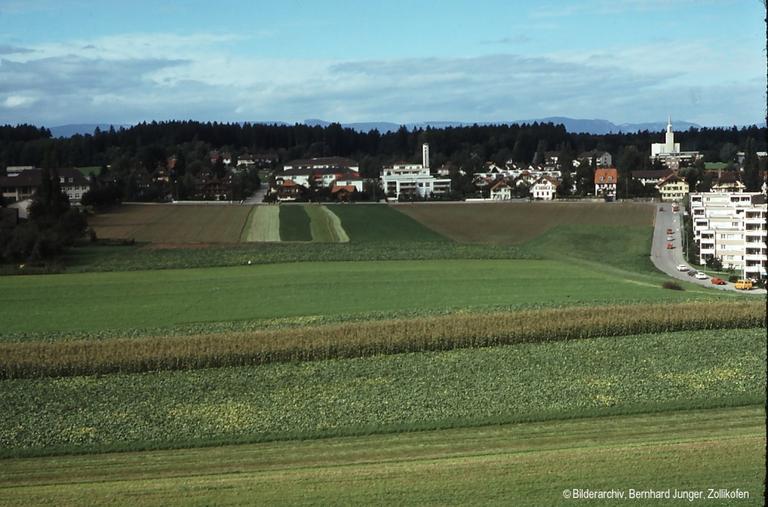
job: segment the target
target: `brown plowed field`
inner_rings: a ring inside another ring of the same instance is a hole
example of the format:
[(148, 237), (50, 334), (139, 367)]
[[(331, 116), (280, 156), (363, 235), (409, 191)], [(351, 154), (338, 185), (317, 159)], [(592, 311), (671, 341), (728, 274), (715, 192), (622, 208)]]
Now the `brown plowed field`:
[(242, 229), (251, 210), (251, 206), (227, 205), (137, 205), (131, 204), (122, 206), (116, 210), (91, 217), (89, 223), (99, 238), (122, 239), (134, 239), (141, 242), (164, 243), (239, 243)]
[(556, 225), (588, 225), (649, 226), (653, 224), (655, 206), (649, 203), (629, 203), (532, 202), (528, 203), (454, 203), (398, 204), (396, 208), (433, 230), (459, 242), (518, 244), (525, 242), (545, 232)]

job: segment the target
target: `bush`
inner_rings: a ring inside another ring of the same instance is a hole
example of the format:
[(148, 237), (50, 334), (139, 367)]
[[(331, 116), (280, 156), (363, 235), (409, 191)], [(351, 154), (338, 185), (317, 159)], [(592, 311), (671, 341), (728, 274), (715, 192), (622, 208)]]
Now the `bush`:
[(676, 290), (680, 291), (684, 290), (683, 287), (676, 282), (671, 281), (667, 281), (662, 284), (663, 288), (672, 290)]
[(741, 278), (737, 275), (733, 274), (728, 277), (728, 281), (732, 283), (738, 282), (737, 281)]

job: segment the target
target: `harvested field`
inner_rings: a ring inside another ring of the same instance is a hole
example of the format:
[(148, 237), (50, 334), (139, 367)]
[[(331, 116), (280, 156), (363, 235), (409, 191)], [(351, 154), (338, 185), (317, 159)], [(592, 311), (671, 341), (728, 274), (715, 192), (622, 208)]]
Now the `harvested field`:
[(121, 239), (134, 239), (141, 242), (168, 243), (239, 243), (242, 230), (251, 211), (251, 207), (232, 205), (135, 205), (131, 204), (122, 206), (116, 210), (90, 217), (89, 222), (100, 238)]
[(270, 206), (262, 205), (253, 207), (242, 233), (241, 240), (247, 242), (271, 242), (280, 241), (280, 226), (279, 215), (280, 209), (276, 206)]
[(304, 208), (310, 219), (310, 224), (312, 239), (316, 242), (344, 243), (349, 242), (349, 237), (344, 229), (338, 216), (330, 211), (325, 206), (317, 205), (308, 205)]
[(393, 207), (420, 222), (429, 228), (459, 242), (486, 243), (521, 244), (542, 234), (557, 225), (652, 226), (656, 207), (647, 203), (581, 203), (533, 202), (531, 203), (462, 203), (398, 204)]

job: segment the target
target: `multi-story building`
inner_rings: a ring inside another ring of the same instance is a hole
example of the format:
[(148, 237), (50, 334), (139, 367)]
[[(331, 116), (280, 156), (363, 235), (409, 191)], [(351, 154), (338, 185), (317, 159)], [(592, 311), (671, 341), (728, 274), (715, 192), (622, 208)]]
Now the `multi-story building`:
[(595, 172), (594, 180), (595, 186), (595, 196), (602, 196), (608, 199), (615, 199), (617, 190), (618, 172), (616, 168), (598, 168)]
[[(24, 168), (8, 168), (7, 176), (0, 176), (0, 190), (4, 198), (13, 201), (20, 201), (31, 198), (41, 185), (43, 169), (23, 167)], [(79, 170), (72, 168), (61, 168), (57, 170), (61, 189), (72, 203), (79, 203), (83, 195), (89, 188), (89, 181)]]
[(674, 141), (674, 133), (672, 129), (671, 118), (669, 118), (665, 136), (665, 143), (652, 143), (650, 158), (653, 160), (659, 160), (668, 167), (673, 169), (677, 169), (681, 162), (690, 163), (702, 157), (701, 153), (696, 151), (681, 151), (680, 144)]
[(430, 174), (429, 161), (429, 146), (425, 143), (422, 147), (422, 164), (396, 164), (384, 167), (381, 172), (381, 180), (384, 191), (387, 195), (399, 199), (401, 194), (423, 198), (440, 195), (444, 195), (450, 192), (451, 179), (438, 179)]
[(689, 192), (689, 184), (683, 179), (674, 173), (669, 175), (659, 182), (656, 186), (660, 193), (662, 201), (681, 201)]
[(694, 239), (699, 247), (699, 264), (705, 264), (711, 257), (717, 257), (726, 268), (730, 267), (744, 276), (752, 278), (765, 278), (768, 261), (768, 250), (766, 246), (766, 224), (767, 208), (765, 195), (758, 193), (711, 193), (690, 193), (690, 211), (693, 225)]

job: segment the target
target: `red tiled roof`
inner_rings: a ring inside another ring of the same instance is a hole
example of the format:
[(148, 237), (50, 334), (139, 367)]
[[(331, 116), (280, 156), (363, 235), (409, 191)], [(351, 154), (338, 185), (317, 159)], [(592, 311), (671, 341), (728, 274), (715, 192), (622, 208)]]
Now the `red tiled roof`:
[(597, 184), (602, 183), (617, 183), (618, 174), (616, 168), (598, 168), (595, 172), (594, 182)]
[(336, 193), (342, 191), (346, 191), (352, 193), (356, 191), (356, 187), (353, 185), (346, 185), (340, 186), (334, 185), (331, 191), (332, 193)]

